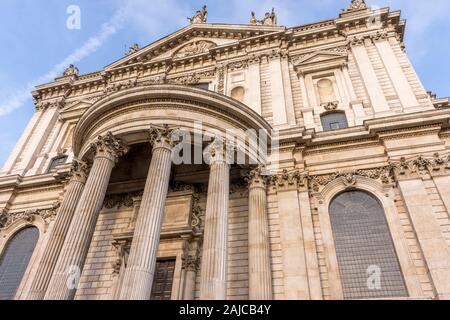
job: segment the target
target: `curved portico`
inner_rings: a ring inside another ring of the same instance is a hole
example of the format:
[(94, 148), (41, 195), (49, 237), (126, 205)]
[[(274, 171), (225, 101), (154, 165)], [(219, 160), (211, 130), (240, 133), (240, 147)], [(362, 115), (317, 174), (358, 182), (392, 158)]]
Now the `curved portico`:
[[(74, 152), (77, 158), (88, 163), (93, 163), (86, 185), (73, 212), (72, 224), (65, 237), (52, 240), (60, 243), (52, 247), (62, 248), (58, 261), (53, 268), (53, 274), (45, 295), (45, 299), (74, 299), (78, 283), (73, 278), (74, 272), (81, 275), (96, 222), (107, 191), (107, 185), (114, 167), (124, 153), (135, 145), (151, 144), (152, 148), (150, 165), (135, 225), (134, 234), (120, 290), (116, 297), (120, 299), (150, 299), (166, 199), (173, 165), (172, 156), (181, 150), (174, 150), (175, 145), (183, 138), (183, 146), (195, 153), (200, 151), (200, 164), (198, 153), (183, 158), (184, 162), (175, 164), (210, 166), (210, 176), (207, 182), (208, 190), (204, 229), (200, 299), (225, 299), (227, 295), (227, 250), (229, 185), (231, 167), (239, 159), (241, 167), (248, 167), (249, 163), (255, 164), (263, 159), (258, 141), (258, 135), (265, 135), (264, 139), (270, 140), (271, 127), (267, 122), (245, 105), (235, 100), (213, 92), (184, 86), (167, 85), (137, 87), (111, 94), (95, 103), (80, 119), (75, 130), (73, 140)], [(107, 174), (99, 172), (105, 168), (100, 162), (106, 160), (108, 164)], [(258, 230), (252, 230), (252, 234), (263, 241), (269, 241), (260, 237)], [(269, 278), (263, 281), (270, 281), (270, 271), (262, 270)], [(267, 225), (261, 225), (262, 233), (266, 233)], [(258, 208), (265, 207), (266, 203), (260, 203)], [(262, 146), (261, 150), (266, 150), (267, 146)], [(39, 288), (46, 287), (41, 282)], [(182, 156), (188, 152), (183, 149)], [(66, 285), (73, 282), (73, 286)]]

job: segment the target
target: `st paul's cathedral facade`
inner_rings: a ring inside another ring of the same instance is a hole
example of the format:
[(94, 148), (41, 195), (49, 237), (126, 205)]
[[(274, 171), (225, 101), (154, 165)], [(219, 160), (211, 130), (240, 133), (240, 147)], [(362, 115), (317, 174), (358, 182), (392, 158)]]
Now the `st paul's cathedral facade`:
[(73, 64), (53, 82), (37, 86), (32, 94), (37, 109), (0, 173), (0, 300), (78, 300), (95, 299), (126, 300), (235, 300), (450, 299), (450, 109), (448, 99), (440, 99), (425, 90), (407, 56), (403, 41), (406, 25), (399, 11), (369, 8), (363, 0), (354, 0), (334, 19), (293, 27), (280, 26), (275, 9), (258, 18), (252, 13), (250, 22), (244, 25), (208, 23), (206, 5), (193, 16), (186, 27), (142, 48), (135, 44), (123, 58), (94, 73), (81, 74)]

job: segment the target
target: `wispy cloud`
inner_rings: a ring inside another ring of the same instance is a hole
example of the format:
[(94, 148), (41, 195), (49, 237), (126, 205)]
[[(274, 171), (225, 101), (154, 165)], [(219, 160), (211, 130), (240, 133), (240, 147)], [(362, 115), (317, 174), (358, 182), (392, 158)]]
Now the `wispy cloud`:
[(68, 65), (76, 63), (89, 56), (100, 48), (111, 36), (115, 34), (127, 24), (134, 26), (142, 33), (153, 36), (166, 32), (169, 20), (174, 27), (186, 24), (186, 17), (190, 11), (188, 8), (174, 0), (166, 0), (159, 3), (157, 7), (152, 4), (147, 0), (119, 0), (119, 8), (108, 22), (104, 23), (96, 34), (86, 41), (83, 45), (52, 68), (45, 74), (31, 81), (24, 87), (2, 99), (3, 103), (0, 102), (0, 116), (5, 115), (23, 106), (31, 97), (30, 92), (34, 90), (35, 86), (40, 84), (49, 82), (62, 73)]
[(0, 104), (0, 116), (5, 115), (24, 105), (31, 97), (30, 92), (33, 91), (36, 85), (51, 81), (56, 77), (61, 74), (68, 65), (77, 63), (97, 50), (105, 41), (122, 28), (126, 19), (128, 11), (128, 6), (122, 5), (108, 22), (103, 24), (97, 33), (86, 41), (83, 45), (68, 56), (64, 60), (57, 64), (49, 71), (45, 74), (33, 80), (23, 88), (11, 94), (3, 99), (4, 103)]

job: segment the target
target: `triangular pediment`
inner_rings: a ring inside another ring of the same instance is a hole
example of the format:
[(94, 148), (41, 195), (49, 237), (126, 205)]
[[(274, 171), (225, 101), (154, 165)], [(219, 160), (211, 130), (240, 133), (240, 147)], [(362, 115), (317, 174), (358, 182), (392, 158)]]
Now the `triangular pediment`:
[(295, 63), (296, 66), (319, 63), (332, 60), (346, 58), (348, 56), (346, 51), (320, 51), (309, 54), (308, 54), (298, 59)]
[(92, 106), (95, 101), (95, 99), (91, 99), (93, 100), (82, 100), (71, 103), (67, 102), (65, 108), (63, 108), (62, 112), (69, 112), (81, 110), (84, 110)]
[(209, 50), (238, 43), (240, 41), (255, 37), (266, 35), (272, 33), (277, 33), (284, 31), (285, 27), (241, 25), (203, 24), (192, 24), (149, 45), (133, 53), (128, 55), (105, 68), (105, 70), (110, 70), (138, 63), (156, 61), (163, 61), (169, 59), (181, 59), (196, 55), (207, 54)]

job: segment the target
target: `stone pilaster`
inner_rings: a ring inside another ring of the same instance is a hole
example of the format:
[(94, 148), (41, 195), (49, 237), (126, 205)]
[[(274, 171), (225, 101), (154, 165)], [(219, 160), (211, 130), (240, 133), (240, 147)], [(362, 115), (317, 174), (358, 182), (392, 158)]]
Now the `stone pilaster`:
[(210, 150), (210, 156), (209, 160), (210, 168), (210, 172), (207, 201), (203, 247), (200, 289), (200, 300), (226, 300), (227, 296), (227, 264), (228, 218), (229, 198), (230, 166), (226, 152), (220, 143), (213, 143)]
[(183, 269), (185, 272), (185, 279), (183, 297), (184, 300), (195, 300), (195, 289), (197, 273), (199, 269), (200, 262), (199, 261), (199, 257), (196, 255), (189, 255), (183, 258)]
[(391, 163), (400, 190), (407, 209), (426, 262), (438, 299), (446, 300), (450, 298), (450, 285), (447, 280), (450, 273), (450, 251), (447, 243), (440, 226), (434, 214), (434, 210), (423, 179), (430, 169), (431, 163), (429, 159), (421, 157), (409, 161), (402, 157), (399, 163)]
[(125, 300), (149, 300), (150, 298), (157, 257), (157, 252), (159, 244), (165, 205), (168, 191), (172, 158), (172, 150), (171, 135), (173, 131), (166, 126), (161, 129), (156, 128), (151, 130), (153, 149), (153, 154), (145, 188), (136, 222), (136, 226), (124, 279), (120, 295), (120, 299)]
[(83, 191), (87, 179), (88, 171), (88, 165), (81, 161), (74, 160), (71, 169), (71, 178), (57, 215), (55, 223), (47, 245), (45, 249), (40, 262), (37, 268), (36, 275), (32, 283), (27, 299), (32, 300), (43, 300), (50, 281), (63, 245), (77, 206)]
[(93, 165), (80, 200), (76, 208), (74, 216), (66, 237), (60, 256), (56, 265), (54, 274), (51, 280), (45, 296), (45, 300), (70, 300), (74, 298), (84, 264), (95, 228), (100, 210), (101, 210), (112, 170), (118, 159), (125, 151), (120, 141), (114, 137), (110, 132), (105, 136), (100, 136), (96, 142), (91, 145), (91, 147), (95, 153)]
[(267, 212), (267, 202), (266, 177), (261, 175), (261, 169), (258, 168), (250, 172), (248, 177), (249, 187), (249, 220), (248, 233), (249, 237), (248, 241), (249, 267), (249, 300), (272, 300), (272, 278), (271, 273), (270, 250), (269, 232)]

